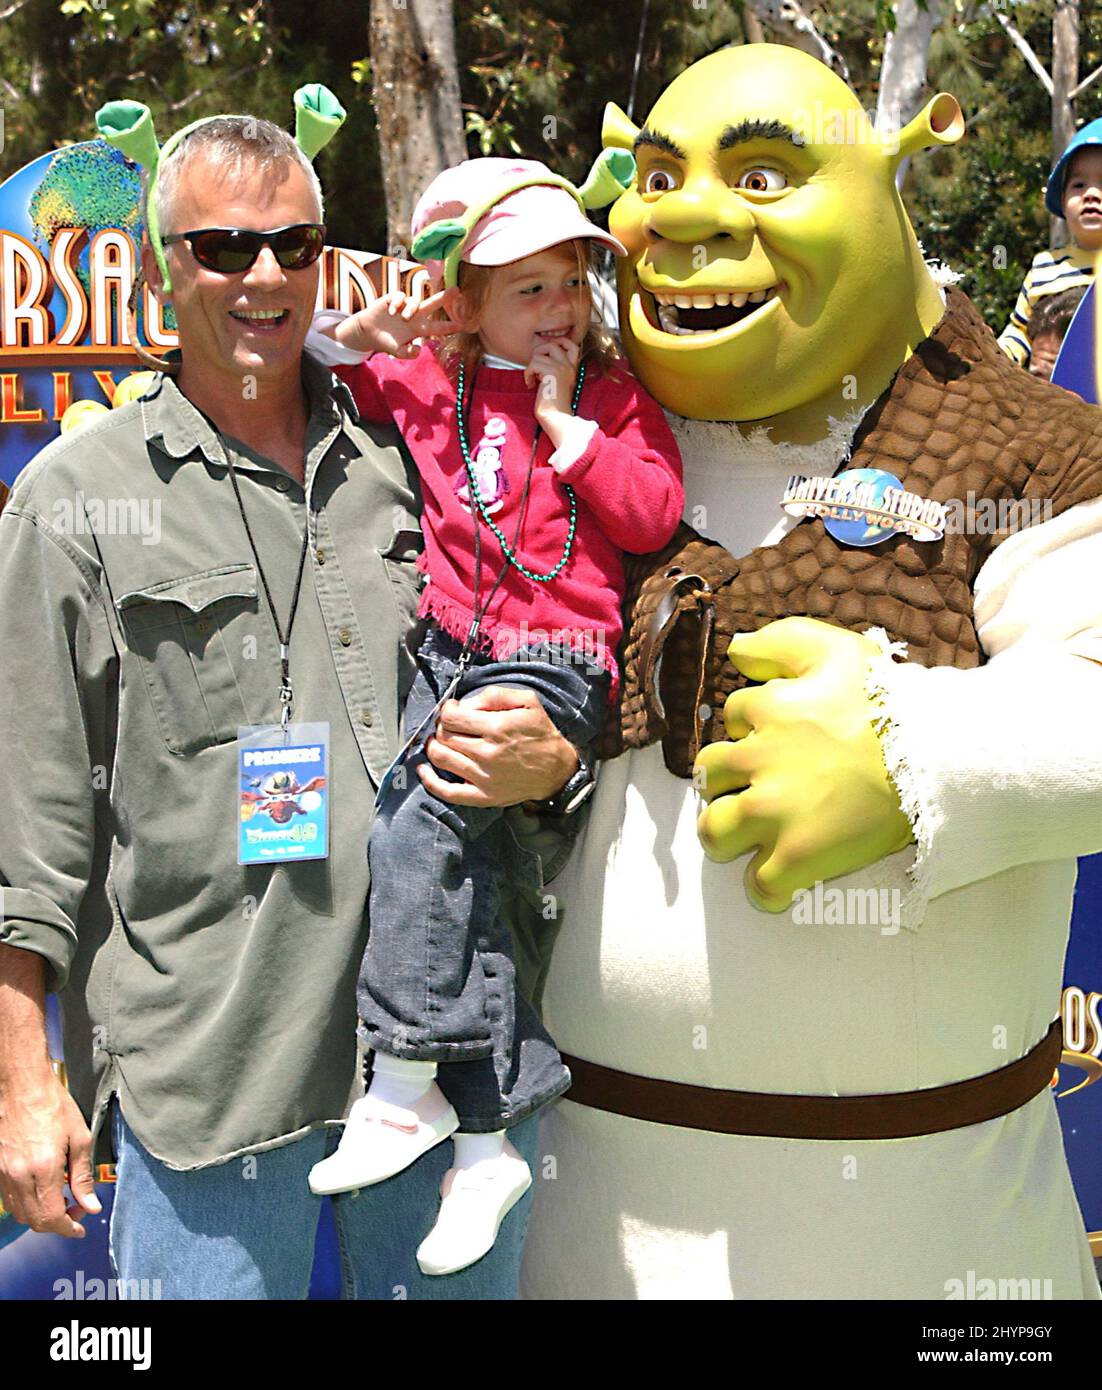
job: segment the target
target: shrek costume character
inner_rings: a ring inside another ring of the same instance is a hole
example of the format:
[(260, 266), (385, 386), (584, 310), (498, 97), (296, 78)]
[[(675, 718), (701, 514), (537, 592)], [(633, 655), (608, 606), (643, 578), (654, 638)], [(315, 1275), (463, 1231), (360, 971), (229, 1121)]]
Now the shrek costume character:
[(631, 251), (619, 279), (622, 333), (634, 370), (672, 414), (684, 459), (688, 525), (667, 550), (639, 564), (629, 605), (622, 707), (605, 732), (604, 763), (584, 841), (558, 885), (570, 926), (555, 945), (544, 1012), (576, 1079), (542, 1130), (556, 1179), (539, 1187), (524, 1268), (528, 1298), (951, 1298), (980, 1278), (1032, 1280), (1022, 1297), (1099, 1298), (1049, 1085), (1060, 1048), (1057, 1014), (1077, 855), (1102, 849), (1102, 740), (1097, 719), (1102, 683), (1102, 447), (1094, 411), (1011, 366), (965, 296), (927, 268), (893, 183), (900, 156), (961, 133), (959, 107), (942, 96), (894, 139), (874, 133), (849, 88), (809, 56), (769, 44), (721, 51), (686, 70), (659, 99), (640, 130), (610, 107), (604, 143), (636, 150), (637, 178), (612, 209), (609, 228)]
[[(307, 1189), (307, 1172), (336, 1145), (336, 1123), (361, 1085), (354, 1036), (354, 981), (366, 938), (367, 854), (374, 794), (398, 748), (401, 706), (412, 679), (420, 502), (415, 471), (395, 432), (361, 423), (348, 391), (302, 347), (317, 297), (323, 209), (307, 143), (251, 116), (211, 118), (158, 150), (143, 106), (105, 112), (100, 128), (157, 174), (154, 194), (166, 194), (142, 260), (156, 295), (172, 297), (181, 336), (178, 375), (158, 374), (146, 395), (56, 440), (20, 473), (0, 520), (0, 739), (0, 788), (7, 810), (0, 832), (0, 1200), (35, 1231), (81, 1236), (80, 1217), (97, 1212), (90, 1161), (118, 1158), (110, 1247), (119, 1278), (146, 1281), (164, 1298), (305, 1298), (321, 1204)], [(527, 1209), (518, 1202), (488, 1258), (451, 1279), (424, 1280), (414, 1261), (447, 1160), (444, 1150), (382, 1188), (335, 1204), (343, 1297), (515, 1297)], [(279, 820), (261, 821), (262, 784), (282, 761), (281, 716), (328, 729), (329, 855), (304, 862), (240, 862), (239, 843), (259, 821), (270, 842)], [(576, 761), (533, 775), (505, 736), (494, 768), (474, 750), (484, 792), (504, 804), (554, 793)], [(61, 993), (72, 1096), (49, 1069), (43, 1021), (44, 991)], [(538, 760), (546, 718), (515, 707), (483, 715), (503, 736), (508, 719), (527, 727)], [(518, 870), (510, 921), (539, 919), (540, 882), (522, 884)], [(247, 763), (238, 731), (261, 723), (276, 741)], [(121, 498), (157, 519), (156, 534), (116, 521)], [(500, 852), (530, 869), (536, 859), (503, 835)], [(448, 730), (429, 751), (440, 768), (450, 760)], [(536, 1134), (517, 1125), (513, 1142), (530, 1157)], [(526, 775), (502, 788), (506, 763)]]

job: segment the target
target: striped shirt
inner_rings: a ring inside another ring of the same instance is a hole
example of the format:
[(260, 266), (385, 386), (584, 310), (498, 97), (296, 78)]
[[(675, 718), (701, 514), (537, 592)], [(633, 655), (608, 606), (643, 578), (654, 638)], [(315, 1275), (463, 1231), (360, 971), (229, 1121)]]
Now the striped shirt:
[(1032, 350), (1030, 323), (1033, 312), (1042, 297), (1070, 289), (1090, 286), (1093, 278), (1093, 253), (1074, 244), (1055, 250), (1047, 249), (1036, 255), (1023, 283), (1009, 321), (998, 339), (999, 346), (1014, 361), (1023, 366), (1028, 366)]

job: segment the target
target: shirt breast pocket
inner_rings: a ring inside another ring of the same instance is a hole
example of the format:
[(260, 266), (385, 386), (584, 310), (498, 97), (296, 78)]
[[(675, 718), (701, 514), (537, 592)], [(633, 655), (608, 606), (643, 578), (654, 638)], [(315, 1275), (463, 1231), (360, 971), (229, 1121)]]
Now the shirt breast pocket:
[(236, 739), (240, 725), (275, 721), (278, 717), (278, 652), (258, 600), (256, 571), (251, 564), (235, 564), (162, 581), (125, 593), (115, 603), (130, 654), (140, 667), (165, 745), (173, 754), (186, 755)]

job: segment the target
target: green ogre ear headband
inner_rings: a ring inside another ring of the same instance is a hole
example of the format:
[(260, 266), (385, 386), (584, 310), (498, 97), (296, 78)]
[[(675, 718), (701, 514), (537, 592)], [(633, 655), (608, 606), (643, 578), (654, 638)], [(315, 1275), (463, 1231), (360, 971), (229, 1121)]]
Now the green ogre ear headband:
[[(225, 117), (206, 117), (191, 123), (171, 136), (162, 147), (158, 146), (151, 112), (146, 105), (134, 101), (120, 100), (108, 103), (96, 113), (96, 125), (102, 137), (148, 173), (147, 213), (146, 230), (161, 272), (166, 293), (170, 293), (172, 288), (158, 222), (155, 197), (159, 166), (193, 131), (212, 120)], [(334, 94), (322, 84), (313, 83), (300, 88), (294, 93), (295, 123), (295, 142), (311, 161), (337, 132), (346, 118), (346, 112)], [(254, 117), (240, 116), (233, 119), (250, 120)]]
[(565, 178), (552, 173), (523, 176), (502, 186), (487, 200), (470, 206), (463, 217), (441, 219), (424, 226), (413, 240), (411, 252), (419, 261), (438, 260), (443, 262), (445, 287), (450, 288), (458, 284), (458, 272), (463, 249), (475, 226), (498, 202), (526, 187), (547, 185), (561, 187), (575, 198), (582, 212), (606, 206), (620, 196), (630, 184), (635, 170), (635, 160), (630, 150), (606, 149), (599, 155), (582, 185), (576, 186)]

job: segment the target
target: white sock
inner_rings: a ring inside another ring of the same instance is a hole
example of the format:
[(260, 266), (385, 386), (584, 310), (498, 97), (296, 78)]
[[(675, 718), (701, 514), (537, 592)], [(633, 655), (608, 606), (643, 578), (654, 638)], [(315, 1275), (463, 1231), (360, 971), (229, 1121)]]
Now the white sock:
[(453, 1135), (454, 1153), (453, 1167), (457, 1169), (469, 1168), (482, 1161), (500, 1157), (504, 1150), (506, 1131), (503, 1129), (495, 1132), (485, 1133), (470, 1133), (458, 1132)]
[(398, 1058), (376, 1051), (373, 1058), (373, 1068), (368, 1093), (377, 1099), (404, 1108), (410, 1107), (425, 1095), (433, 1084), (437, 1071), (437, 1064), (433, 1062)]

